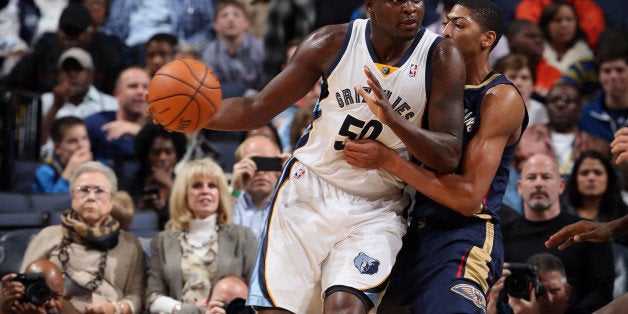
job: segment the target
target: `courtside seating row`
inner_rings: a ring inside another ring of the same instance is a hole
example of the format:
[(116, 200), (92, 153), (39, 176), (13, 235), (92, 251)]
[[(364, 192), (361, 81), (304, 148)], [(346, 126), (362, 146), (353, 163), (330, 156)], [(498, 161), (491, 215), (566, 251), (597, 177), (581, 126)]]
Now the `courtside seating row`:
[[(60, 224), (60, 213), (71, 207), (71, 199), (69, 194), (30, 194), (10, 192), (0, 192), (0, 232), (4, 232), (17, 229), (28, 228), (42, 228), (49, 225)], [(146, 234), (159, 231), (158, 218), (156, 212), (149, 210), (144, 211), (138, 211), (135, 215), (129, 231)]]

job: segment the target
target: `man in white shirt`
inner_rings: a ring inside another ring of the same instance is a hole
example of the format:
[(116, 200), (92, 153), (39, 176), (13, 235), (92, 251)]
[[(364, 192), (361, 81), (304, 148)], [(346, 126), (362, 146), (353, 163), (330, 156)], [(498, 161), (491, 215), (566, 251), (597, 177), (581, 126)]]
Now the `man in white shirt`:
[(237, 161), (234, 165), (231, 183), (232, 194), (237, 197), (234, 207), (233, 223), (249, 227), (260, 241), (270, 206), (270, 199), (272, 195), (280, 174), (280, 168), (275, 171), (271, 171), (261, 170), (263, 166), (259, 165), (253, 157), (269, 157), (280, 158), (280, 149), (276, 143), (271, 139), (265, 136), (257, 135), (249, 138), (242, 142), (236, 150), (235, 156)]
[[(119, 108), (117, 98), (99, 91), (93, 85), (93, 75), (94, 67), (92, 59), (88, 52), (80, 48), (75, 48), (67, 49), (60, 57), (57, 64), (59, 70), (59, 74), (57, 79), (57, 83), (52, 92), (45, 93), (41, 95), (42, 109), (42, 144), (49, 142), (49, 130), (52, 123), (55, 119), (67, 116), (75, 116), (80, 118), (84, 118), (92, 114), (103, 111), (115, 111)], [(46, 156), (47, 145), (42, 146), (42, 155)]]

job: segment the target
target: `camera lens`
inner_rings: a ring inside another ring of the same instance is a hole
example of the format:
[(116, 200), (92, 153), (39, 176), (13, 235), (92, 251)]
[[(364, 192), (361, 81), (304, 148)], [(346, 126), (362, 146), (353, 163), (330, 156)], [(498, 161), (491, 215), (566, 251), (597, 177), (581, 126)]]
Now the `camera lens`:
[(51, 298), (51, 291), (45, 282), (34, 282), (26, 286), (25, 297), (26, 301), (40, 307), (44, 303)]
[(506, 292), (514, 297), (523, 298), (528, 298), (530, 289), (532, 284), (529, 278), (525, 273), (521, 272), (512, 272), (510, 276), (506, 277), (504, 284), (504, 288)]

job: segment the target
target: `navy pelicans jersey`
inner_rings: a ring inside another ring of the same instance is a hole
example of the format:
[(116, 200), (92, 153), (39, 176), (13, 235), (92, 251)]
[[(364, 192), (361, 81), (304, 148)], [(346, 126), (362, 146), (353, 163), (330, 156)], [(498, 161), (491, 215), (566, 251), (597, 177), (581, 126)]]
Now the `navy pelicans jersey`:
[[(477, 131), (481, 123), (480, 116), (483, 98), (488, 90), (496, 85), (503, 84), (514, 85), (506, 78), (502, 75), (491, 71), (479, 85), (466, 85), (464, 92), (464, 119), (463, 142), (463, 153), (469, 142)], [(514, 154), (518, 141), (510, 146), (506, 146), (501, 154), (501, 160), (495, 175), (483, 200), (483, 209), (482, 213), (489, 214), (495, 219), (496, 213), (501, 207), (504, 192), (508, 183), (509, 171), (508, 166)], [(443, 216), (442, 213), (449, 213), (450, 218), (460, 215), (420, 194), (421, 193), (417, 193), (417, 199), (415, 210), (412, 215), (416, 217), (433, 216)], [(528, 114), (526, 109), (525, 117), (523, 123), (522, 134), (526, 127), (528, 122)], [(495, 152), (485, 152), (488, 154)]]
[(423, 27), (404, 56), (393, 67), (380, 63), (370, 40), (370, 20), (356, 20), (350, 23), (342, 48), (323, 78), (321, 96), (314, 110), (312, 123), (296, 145), (294, 156), (324, 179), (339, 188), (355, 195), (370, 198), (377, 198), (398, 193), (405, 184), (390, 173), (380, 170), (357, 169), (346, 162), (342, 152), (345, 138), (358, 139), (367, 138), (379, 141), (407, 158), (406, 147), (390, 128), (379, 121), (356, 91), (355, 86), (364, 86), (369, 92), (363, 68), (366, 64), (375, 75), (388, 95), (391, 105), (398, 114), (416, 125), (420, 125), (427, 101), (432, 53), (436, 44), (443, 38)]

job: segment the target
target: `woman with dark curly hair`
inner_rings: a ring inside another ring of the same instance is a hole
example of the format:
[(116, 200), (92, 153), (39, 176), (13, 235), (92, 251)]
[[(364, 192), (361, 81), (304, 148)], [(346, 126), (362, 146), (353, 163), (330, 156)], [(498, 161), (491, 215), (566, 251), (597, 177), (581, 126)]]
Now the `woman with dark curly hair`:
[(152, 123), (147, 123), (137, 135), (135, 141), (135, 154), (140, 166), (136, 174), (130, 181), (131, 185), (127, 188), (132, 196), (139, 210), (150, 209), (157, 211), (160, 218), (160, 226), (161, 228), (168, 219), (167, 201), (169, 197), (175, 174), (174, 171), (175, 166), (182, 158), (185, 153), (187, 144), (187, 139), (184, 134), (165, 130), (161, 125), (156, 125)]
[[(609, 159), (605, 157), (597, 151), (584, 151), (576, 160), (570, 177), (568, 180), (566, 188), (568, 201), (571, 208), (580, 218), (602, 222), (606, 222), (620, 218), (628, 213), (628, 206), (623, 200), (621, 193), (621, 184), (620, 179), (610, 163)], [(615, 239), (622, 244), (628, 244), (628, 238), (624, 237), (621, 239)]]

